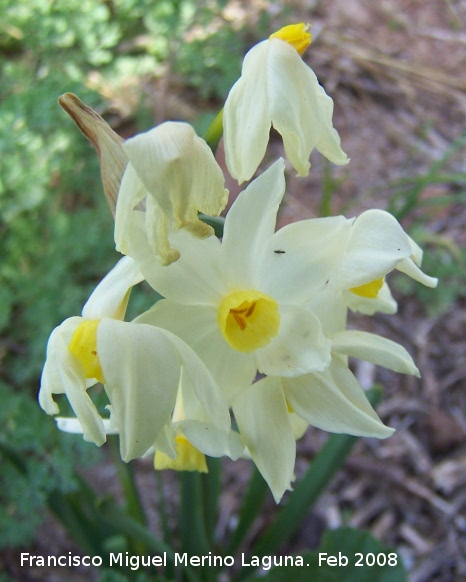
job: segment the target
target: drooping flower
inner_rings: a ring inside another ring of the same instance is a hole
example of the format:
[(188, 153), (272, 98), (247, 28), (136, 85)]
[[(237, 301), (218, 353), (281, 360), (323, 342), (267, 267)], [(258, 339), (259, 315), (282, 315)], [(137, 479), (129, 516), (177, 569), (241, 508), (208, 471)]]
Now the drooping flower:
[[(135, 207), (144, 208), (148, 226), (151, 230), (151, 241), (153, 252), (162, 264), (169, 264), (179, 259), (179, 250), (170, 246), (169, 235), (173, 230), (184, 229), (200, 239), (213, 234), (213, 229), (199, 219), (198, 212), (217, 217), (226, 205), (228, 193), (224, 186), (224, 176), (206, 142), (198, 137), (189, 124), (180, 122), (166, 122), (149, 131), (138, 135), (124, 142), (123, 148), (129, 160), (118, 195), (127, 201), (131, 200), (132, 207), (126, 207), (119, 202), (117, 209), (119, 215), (116, 228), (122, 228), (126, 214), (132, 212)], [(121, 251), (126, 254), (126, 250), (122, 246)]]
[[(127, 461), (144, 455), (153, 447), (171, 421), (173, 411), (180, 389), (191, 412), (197, 410), (198, 414), (187, 417), (187, 432), (199, 450), (223, 447), (223, 454), (227, 454), (230, 440), (230, 419), (227, 405), (207, 368), (185, 343), (168, 331), (148, 325), (122, 321), (131, 287), (142, 280), (143, 276), (129, 257), (124, 257), (100, 283), (84, 307), (82, 317), (73, 317), (66, 320), (51, 333), (47, 349), (47, 358), (42, 375), (39, 402), (46, 413), (54, 415), (60, 413), (53, 394), (65, 394), (78, 420), (61, 419), (58, 427), (75, 432), (82, 432), (85, 439), (101, 446), (105, 441), (107, 432), (117, 432), (120, 436), (120, 449), (122, 458)], [(108, 398), (111, 418), (103, 420), (87, 389), (99, 382), (103, 384)], [(215, 444), (209, 445), (209, 438), (214, 438)]]
[[(291, 482), (295, 455), (295, 435), (292, 413), (309, 423), (329, 431), (384, 438), (394, 432), (380, 421), (348, 367), (347, 355), (359, 357), (404, 373), (419, 374), (407, 351), (394, 342), (372, 334), (345, 329), (349, 296), (376, 298), (383, 288), (383, 278), (395, 268), (408, 271), (426, 284), (435, 285), (436, 281), (424, 275), (415, 264), (420, 258), (414, 244), (391, 214), (380, 211), (369, 211), (354, 219), (339, 217), (316, 219), (291, 224), (274, 233), (276, 214), (285, 189), (283, 160), (279, 160), (241, 193), (227, 215), (222, 243), (213, 236), (200, 241), (183, 232), (174, 233), (172, 239), (182, 253), (179, 261), (165, 268), (154, 263), (143, 213), (135, 211), (126, 219), (125, 243), (148, 280), (165, 298), (136, 320), (170, 330), (189, 344), (207, 365), (231, 405), (242, 437), (251, 455), (278, 500)], [(254, 383), (257, 371), (268, 377)]]
[(251, 178), (262, 160), (266, 151), (271, 125), (281, 134), (286, 155), (300, 176), (307, 175), (310, 166), (309, 159), (311, 151), (315, 148), (332, 162), (338, 164), (345, 164), (350, 161), (341, 148), (339, 135), (332, 125), (333, 101), (325, 92), (311, 68), (305, 64), (300, 56), (311, 40), (307, 25), (297, 24), (282, 29), (266, 40), (254, 46), (247, 54), (243, 62), (242, 75), (230, 91), (225, 104), (223, 119), (226, 162), (230, 174), (241, 183)]

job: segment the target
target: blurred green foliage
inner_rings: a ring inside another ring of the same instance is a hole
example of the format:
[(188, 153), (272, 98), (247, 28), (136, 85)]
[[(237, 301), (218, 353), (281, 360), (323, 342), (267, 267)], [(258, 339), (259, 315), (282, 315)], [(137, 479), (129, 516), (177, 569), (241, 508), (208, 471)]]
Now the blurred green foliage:
[[(223, 14), (226, 1), (162, 0), (67, 0), (0, 0), (0, 315), (0, 442), (9, 444), (0, 451), (0, 466), (2, 474), (0, 527), (4, 546), (28, 542), (41, 518), (40, 510), (53, 486), (66, 492), (72, 485), (70, 468), (82, 458), (81, 446), (90, 449), (79, 437), (59, 434), (53, 421), (38, 409), (36, 397), (48, 337), (52, 329), (69, 316), (79, 314), (92, 289), (118, 258), (113, 242), (113, 221), (105, 205), (96, 154), (56, 102), (63, 92), (75, 92), (84, 102), (102, 113), (107, 99), (98, 92), (117, 94), (129, 77), (142, 91), (138, 111), (153, 111), (150, 93), (141, 89), (167, 75), (190, 93), (190, 98), (215, 110), (220, 107), (228, 90), (239, 75), (246, 39)], [(119, 120), (129, 133), (147, 129), (154, 120), (133, 117)], [(7, 450), (23, 460), (34, 481), (29, 483), (7, 454)], [(143, 288), (132, 301), (132, 306), (147, 303)], [(211, 115), (204, 107), (203, 115)], [(90, 82), (98, 76), (99, 83)]]
[(61, 435), (57, 439), (57, 431), (53, 419), (45, 419), (36, 402), (29, 398), (25, 398), (23, 394), (0, 384), (0, 400), (3, 404), (0, 408), (0, 463), (2, 478), (2, 486), (0, 492), (0, 548), (28, 544), (33, 538), (36, 528), (42, 520), (42, 508), (54, 491), (70, 492), (76, 489), (77, 484), (74, 474), (74, 465), (86, 466), (98, 457), (96, 447), (70, 435)]
[[(425, 250), (422, 267), (424, 271), (439, 279), (439, 285), (434, 294), (427, 288), (406, 277), (398, 277), (395, 281), (395, 288), (405, 296), (416, 296), (419, 303), (425, 306), (430, 316), (437, 317), (443, 314), (454, 304), (465, 297), (465, 281), (466, 249), (459, 247), (445, 227), (448, 221), (447, 217), (454, 217), (457, 208), (460, 212), (466, 201), (466, 172), (449, 170), (449, 163), (455, 155), (463, 156), (466, 145), (466, 134), (463, 134), (448, 147), (439, 158), (432, 162), (426, 173), (419, 176), (407, 177), (387, 187), (392, 191), (388, 210), (399, 220), (409, 219), (411, 223), (409, 230), (411, 236)], [(437, 221), (437, 233), (432, 231)], [(432, 193), (426, 196), (430, 188)]]

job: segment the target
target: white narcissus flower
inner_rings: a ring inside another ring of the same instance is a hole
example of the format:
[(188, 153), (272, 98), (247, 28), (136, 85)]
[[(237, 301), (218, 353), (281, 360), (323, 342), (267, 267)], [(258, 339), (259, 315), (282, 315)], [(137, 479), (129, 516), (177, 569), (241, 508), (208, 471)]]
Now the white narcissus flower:
[[(187, 233), (177, 232), (171, 237), (181, 252), (180, 260), (165, 268), (153, 261), (142, 212), (127, 217), (125, 235), (135, 259), (149, 281), (165, 298), (136, 320), (170, 330), (192, 346), (211, 371), (231, 406), (247, 448), (278, 500), (291, 482), (295, 453), (295, 428), (292, 421), (292, 411), (307, 422), (330, 431), (384, 438), (394, 431), (382, 424), (347, 365), (347, 355), (353, 355), (404, 373), (419, 374), (407, 351), (394, 342), (366, 332), (346, 331), (347, 296), (376, 297), (386, 274), (400, 266), (428, 285), (434, 286), (437, 281), (426, 276), (414, 264), (420, 257), (411, 240), (392, 216), (384, 211), (369, 211), (354, 219), (342, 217), (315, 219), (291, 224), (274, 233), (276, 214), (285, 189), (283, 160), (279, 160), (240, 194), (227, 215), (222, 243), (214, 237), (198, 241)], [(257, 370), (269, 377), (253, 384)]]
[(317, 316), (282, 290), (287, 286), (278, 268), (273, 268), (275, 255), (272, 245), (277, 210), (285, 189), (283, 160), (280, 160), (244, 191), (231, 208), (226, 219), (222, 243), (215, 236), (200, 240), (181, 230), (173, 234), (171, 241), (182, 252), (178, 261), (164, 268), (155, 261), (145, 228), (147, 224), (143, 213), (134, 212), (126, 218), (125, 243), (150, 284), (165, 298), (135, 321), (154, 325), (170, 330), (191, 345), (212, 372), (230, 403), (238, 391), (252, 383), (258, 370), (266, 375), (293, 376), (327, 368), (330, 361), (330, 342), (323, 336)]
[[(121, 202), (117, 205), (116, 228), (123, 228), (125, 216), (136, 208), (143, 209), (151, 232), (150, 240), (154, 253), (162, 264), (169, 264), (179, 259), (179, 251), (169, 245), (169, 234), (176, 229), (185, 229), (201, 239), (213, 234), (213, 229), (198, 218), (198, 212), (217, 217), (227, 204), (228, 192), (224, 186), (224, 176), (206, 142), (197, 136), (193, 128), (189, 124), (180, 122), (166, 122), (149, 131), (138, 135), (124, 142), (122, 146), (129, 160), (127, 167), (122, 179), (118, 197), (131, 201), (132, 207), (126, 207)], [(126, 255), (127, 251), (123, 245), (119, 250)], [(126, 196), (129, 191), (132, 197)]]
[[(204, 452), (223, 447), (222, 454), (228, 454), (231, 439), (229, 411), (224, 399), (207, 368), (187, 345), (170, 332), (147, 325), (122, 321), (131, 287), (144, 279), (130, 257), (124, 257), (100, 283), (84, 307), (82, 317), (70, 317), (52, 332), (47, 349), (47, 358), (42, 375), (39, 402), (46, 413), (54, 415), (60, 413), (53, 394), (65, 394), (78, 419), (60, 419), (58, 426), (64, 430), (83, 433), (85, 439), (100, 446), (106, 441), (106, 433), (119, 433), (121, 457), (126, 461), (142, 456), (151, 448), (171, 421), (176, 400), (181, 389), (190, 412), (197, 412), (186, 418), (188, 439), (193, 432), (193, 443)], [(88, 393), (89, 388), (99, 382), (104, 385), (110, 404), (111, 418), (103, 420)], [(204, 428), (205, 431), (190, 429), (190, 423)], [(208, 443), (211, 438), (215, 438), (215, 446)]]
[(310, 166), (309, 158), (314, 147), (334, 164), (346, 164), (350, 161), (341, 148), (339, 135), (332, 125), (333, 101), (325, 92), (311, 68), (304, 63), (300, 55), (312, 40), (305, 23), (284, 27), (268, 39), (254, 46), (247, 54), (243, 62), (242, 75), (230, 91), (225, 104), (223, 119), (226, 162), (230, 174), (241, 183), (251, 178), (262, 160), (266, 151), (271, 125), (281, 134), (288, 159), (301, 176), (307, 175)]

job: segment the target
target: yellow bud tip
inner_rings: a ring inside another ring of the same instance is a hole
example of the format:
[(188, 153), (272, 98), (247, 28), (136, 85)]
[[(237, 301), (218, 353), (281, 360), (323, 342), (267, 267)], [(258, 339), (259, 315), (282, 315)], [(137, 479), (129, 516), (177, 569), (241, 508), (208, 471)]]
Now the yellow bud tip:
[(384, 278), (382, 277), (380, 278), (368, 283), (361, 286), (355, 287), (350, 289), (351, 292), (359, 296), (367, 298), (373, 299), (377, 298), (379, 292), (382, 287), (384, 282)]
[(235, 291), (224, 297), (219, 306), (217, 317), (218, 326), (229, 345), (238, 351), (249, 353), (266, 346), (278, 333), (280, 320), (278, 303), (271, 296), (253, 290)]
[(294, 47), (301, 56), (311, 43), (312, 39), (312, 35), (309, 31), (310, 29), (310, 25), (305, 23), (299, 23), (297, 24), (289, 25), (282, 28), (276, 32), (269, 36), (270, 39), (276, 38), (285, 41)]
[(205, 455), (192, 445), (184, 435), (179, 435), (175, 438), (176, 444), (176, 449), (177, 455), (175, 459), (172, 458), (160, 451), (156, 451), (154, 459), (154, 468), (157, 470), (171, 469), (179, 471), (196, 471), (202, 473), (208, 473)]
[(97, 330), (100, 320), (85, 320), (77, 327), (73, 335), (70, 343), (68, 347), (69, 351), (79, 360), (83, 368), (85, 377), (89, 379), (95, 378), (98, 382), (105, 383), (103, 373), (100, 364), (97, 351)]

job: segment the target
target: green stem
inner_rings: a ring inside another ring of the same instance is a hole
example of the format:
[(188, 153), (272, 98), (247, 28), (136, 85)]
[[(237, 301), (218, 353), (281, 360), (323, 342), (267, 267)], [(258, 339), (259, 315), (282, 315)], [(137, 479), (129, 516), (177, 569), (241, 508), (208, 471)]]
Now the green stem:
[[(172, 534), (170, 529), (167, 509), (168, 505), (168, 501), (166, 498), (163, 486), (163, 481), (161, 475), (161, 471), (154, 471), (158, 494), (158, 510), (161, 523), (163, 539), (168, 546), (173, 546)], [(165, 573), (168, 580), (175, 580), (175, 571), (173, 562), (168, 562)]]
[(108, 437), (112, 458), (118, 475), (125, 499), (126, 510), (129, 516), (143, 525), (147, 523), (145, 514), (135, 481), (132, 466), (128, 463), (124, 463), (120, 457), (118, 441), (117, 437)]
[(203, 500), (206, 530), (210, 547), (213, 547), (215, 539), (215, 530), (218, 518), (218, 503), (221, 485), (221, 470), (222, 466), (221, 459), (208, 457), (207, 461), (209, 472), (201, 477), (202, 483)]
[(183, 551), (195, 556), (207, 555), (209, 551), (209, 544), (204, 519), (203, 503), (200, 474), (196, 472), (185, 471), (180, 474), (181, 492), (180, 515), (180, 526), (181, 542)]
[(207, 130), (204, 135), (204, 139), (215, 154), (219, 142), (223, 134), (223, 107), (213, 121)]
[(254, 465), (253, 471), (245, 498), (239, 513), (239, 520), (236, 528), (232, 535), (230, 540), (224, 553), (226, 555), (234, 555), (257, 516), (261, 510), (269, 489), (267, 484), (260, 473)]
[[(179, 525), (182, 551), (187, 553), (188, 557), (195, 556), (207, 556), (210, 550), (208, 537), (206, 527), (201, 481), (201, 475), (196, 472), (185, 471), (180, 474), (181, 496)], [(209, 580), (214, 573), (212, 569), (202, 568), (202, 580)]]
[(334, 188), (334, 181), (332, 177), (331, 171), (331, 167), (329, 163), (325, 162), (323, 166), (322, 191), (322, 196), (320, 206), (320, 217), (327, 217), (331, 215), (332, 211), (331, 205)]

